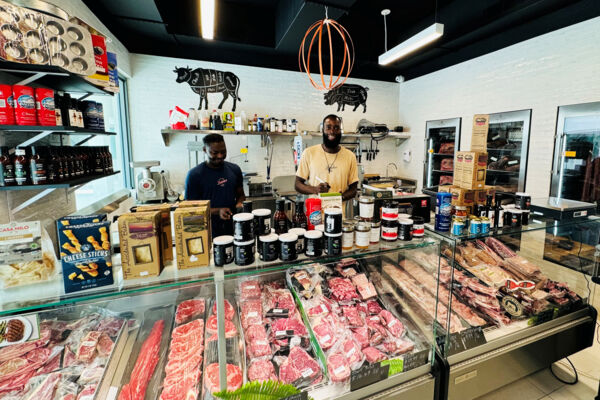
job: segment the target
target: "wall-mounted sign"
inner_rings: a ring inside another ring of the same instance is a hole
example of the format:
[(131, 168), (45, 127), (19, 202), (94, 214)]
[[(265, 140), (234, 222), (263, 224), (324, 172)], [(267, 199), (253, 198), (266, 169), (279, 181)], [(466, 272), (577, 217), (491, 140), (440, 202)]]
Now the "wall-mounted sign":
[(331, 90), (324, 94), (325, 105), (331, 105), (337, 102), (337, 111), (344, 111), (345, 105), (354, 106), (353, 112), (361, 105), (363, 106), (363, 114), (366, 110), (367, 92), (369, 88), (354, 84), (343, 84)]
[(198, 109), (202, 109), (202, 103), (204, 100), (205, 109), (208, 109), (208, 93), (223, 93), (223, 98), (217, 109), (221, 109), (225, 101), (231, 96), (233, 100), (232, 112), (236, 110), (236, 102), (241, 100), (238, 94), (240, 84), (240, 80), (234, 73), (221, 71), (210, 69), (197, 68), (193, 70), (189, 67), (175, 67), (174, 71), (177, 75), (176, 82), (179, 83), (187, 82), (190, 86), (193, 92), (200, 95), (200, 101)]

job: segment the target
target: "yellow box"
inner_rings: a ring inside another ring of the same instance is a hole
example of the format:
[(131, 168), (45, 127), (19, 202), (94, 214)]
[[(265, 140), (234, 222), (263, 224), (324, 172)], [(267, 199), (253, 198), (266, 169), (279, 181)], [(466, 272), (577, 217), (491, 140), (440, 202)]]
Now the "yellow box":
[(487, 141), (489, 126), (489, 114), (478, 114), (473, 116), (473, 125), (471, 143), (471, 151), (482, 152), (487, 152)]
[(450, 189), (450, 193), (452, 194), (452, 198), (451, 203), (456, 206), (472, 206), (475, 202), (475, 191), (462, 188), (453, 185)]
[(457, 157), (458, 159), (458, 154), (462, 155), (461, 168), (461, 178), (459, 186), (465, 189), (476, 190), (485, 188), (486, 173), (488, 157), (487, 153), (483, 152), (465, 152), (458, 152)]
[(178, 203), (177, 208), (196, 207), (209, 207), (210, 209), (210, 201), (208, 200), (186, 200)]
[(160, 239), (161, 233), (160, 229), (161, 225), (161, 211), (152, 211), (148, 212), (143, 212), (129, 213), (121, 215), (118, 220), (119, 235), (121, 252), (121, 260), (124, 279), (143, 278), (157, 276), (161, 273), (163, 266), (161, 255), (161, 243)]
[(162, 204), (137, 206), (136, 212), (142, 212), (161, 211), (161, 238), (160, 236), (161, 244), (161, 257), (164, 264), (173, 260), (173, 240), (171, 226), (171, 205), (166, 203)]
[(210, 262), (211, 243), (210, 226), (210, 207), (202, 206), (204, 207), (187, 207), (179, 208), (173, 213), (175, 230), (175, 241), (177, 257), (177, 269), (184, 269), (204, 266), (208, 266)]

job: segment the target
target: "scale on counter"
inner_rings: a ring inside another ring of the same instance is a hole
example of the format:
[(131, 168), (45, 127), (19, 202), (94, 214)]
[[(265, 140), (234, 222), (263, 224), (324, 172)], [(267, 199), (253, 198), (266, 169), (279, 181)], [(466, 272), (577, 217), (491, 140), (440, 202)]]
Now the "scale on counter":
[(547, 198), (538, 198), (532, 199), (530, 207), (532, 214), (547, 217), (559, 221), (565, 221), (581, 217), (585, 217), (593, 215), (596, 213), (596, 204), (570, 200), (554, 197), (549, 197)]

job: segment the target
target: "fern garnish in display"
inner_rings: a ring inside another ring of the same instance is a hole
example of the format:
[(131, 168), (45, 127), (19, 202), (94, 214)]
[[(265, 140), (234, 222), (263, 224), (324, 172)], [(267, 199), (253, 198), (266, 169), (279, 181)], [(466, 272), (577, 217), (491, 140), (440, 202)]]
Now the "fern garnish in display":
[(268, 380), (269, 381), (260, 382), (256, 381), (247, 383), (240, 388), (234, 391), (223, 391), (212, 394), (214, 397), (226, 400), (276, 400), (300, 393), (300, 390), (291, 385), (276, 381)]

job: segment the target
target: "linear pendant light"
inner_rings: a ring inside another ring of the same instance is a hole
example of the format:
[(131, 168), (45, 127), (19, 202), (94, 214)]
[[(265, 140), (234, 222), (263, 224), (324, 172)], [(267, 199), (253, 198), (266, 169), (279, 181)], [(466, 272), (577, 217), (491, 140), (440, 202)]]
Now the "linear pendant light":
[(379, 64), (384, 65), (388, 64), (393, 61), (397, 60), (422, 47), (438, 39), (443, 35), (444, 25), (439, 23), (434, 23), (434, 24), (408, 39), (382, 54), (378, 57)]
[(201, 4), (201, 33), (203, 38), (209, 40), (214, 39), (215, 13), (215, 0), (200, 0)]

